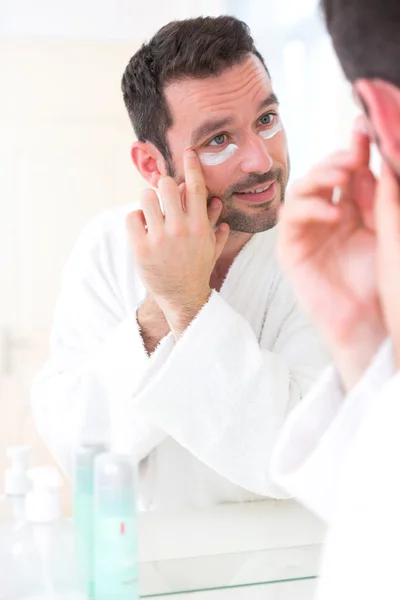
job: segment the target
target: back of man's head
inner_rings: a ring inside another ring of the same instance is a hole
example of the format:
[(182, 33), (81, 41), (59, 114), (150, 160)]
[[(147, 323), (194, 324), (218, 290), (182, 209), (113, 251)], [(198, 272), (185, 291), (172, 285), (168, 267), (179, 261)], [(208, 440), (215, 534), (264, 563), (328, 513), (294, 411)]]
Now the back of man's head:
[(334, 47), (346, 77), (353, 83), (355, 92), (364, 108), (369, 119), (373, 135), (382, 154), (400, 176), (400, 0), (320, 0), (328, 31), (331, 36)]
[(347, 78), (353, 82), (359, 78), (372, 79), (381, 79), (392, 83), (400, 87), (400, 0), (321, 0), (327, 28), (332, 38), (333, 44)]

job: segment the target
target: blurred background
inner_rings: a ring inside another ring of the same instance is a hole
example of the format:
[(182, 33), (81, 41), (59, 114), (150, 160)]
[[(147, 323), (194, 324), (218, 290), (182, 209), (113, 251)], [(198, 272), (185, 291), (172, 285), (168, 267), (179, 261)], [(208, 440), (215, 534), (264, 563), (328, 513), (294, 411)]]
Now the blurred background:
[(315, 0), (182, 0), (142, 2), (129, 0), (0, 0), (0, 474), (4, 467), (4, 448), (11, 443), (31, 444), (35, 449), (33, 463), (42, 463), (48, 456), (35, 431), (29, 408), (29, 389), (31, 378), (45, 360), (54, 306), (59, 289), (62, 270), (79, 232), (92, 216), (112, 206), (134, 201), (143, 185), (130, 160), (129, 149), (134, 136), (120, 94), (120, 79), (126, 64), (142, 42), (171, 20), (203, 15), (233, 14), (247, 22), (270, 69), (275, 89), (280, 99), (291, 152), (292, 180), (305, 173), (311, 164), (333, 150), (347, 145), (351, 124), (355, 111), (349, 87), (343, 79), (320, 18)]

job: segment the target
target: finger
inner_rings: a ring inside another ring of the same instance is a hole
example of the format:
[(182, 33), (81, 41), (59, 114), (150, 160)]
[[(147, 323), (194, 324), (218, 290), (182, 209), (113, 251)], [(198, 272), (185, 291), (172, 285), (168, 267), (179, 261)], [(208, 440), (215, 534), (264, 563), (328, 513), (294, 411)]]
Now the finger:
[(166, 221), (173, 221), (177, 222), (183, 218), (184, 212), (182, 206), (180, 192), (176, 183), (171, 177), (161, 177), (158, 186), (164, 210), (165, 218)]
[(226, 223), (221, 223), (217, 229), (215, 233), (216, 239), (215, 253), (214, 258), (214, 263), (219, 258), (224, 248), (229, 237), (230, 229), (229, 225)]
[(310, 170), (309, 175), (313, 175), (315, 172), (322, 171), (326, 169), (354, 169), (356, 162), (354, 155), (351, 151), (338, 151), (323, 160), (316, 165)]
[[(341, 207), (330, 205), (318, 198), (313, 198), (303, 202), (293, 203), (293, 206), (285, 205), (281, 210), (280, 215), (280, 247), (292, 247), (296, 244), (305, 242), (310, 243), (317, 234), (319, 239), (324, 239), (325, 231), (328, 236), (330, 229), (338, 223), (341, 217)], [(319, 244), (318, 240), (312, 243)]]
[(331, 201), (332, 195), (334, 188), (345, 188), (349, 183), (351, 179), (351, 171), (334, 167), (330, 167), (313, 171), (306, 177), (294, 183), (292, 187), (289, 191), (289, 198), (306, 198), (310, 196), (320, 196), (327, 201)]
[(378, 239), (378, 253), (380, 266), (386, 274), (392, 269), (393, 280), (389, 283), (394, 283), (400, 279), (400, 191), (398, 182), (395, 175), (388, 165), (384, 164), (382, 170), (382, 174), (378, 185), (375, 200), (375, 211), (376, 227)]
[(186, 205), (188, 214), (196, 215), (203, 218), (207, 218), (207, 189), (205, 183), (204, 178), (199, 159), (195, 151), (191, 150), (186, 150), (184, 156), (184, 167), (186, 187)]
[(126, 225), (130, 238), (133, 243), (139, 241), (146, 239), (147, 234), (146, 227), (146, 222), (144, 214), (142, 210), (137, 210), (128, 214), (126, 218)]
[(354, 124), (353, 129), (351, 144), (351, 149), (357, 160), (358, 166), (364, 166), (368, 167), (370, 162), (370, 146), (371, 142), (364, 117), (360, 115), (356, 120)]
[(185, 212), (186, 210), (186, 197), (185, 199), (186, 191), (186, 186), (185, 182), (181, 182), (183, 183), (179, 184), (178, 188), (180, 196), (182, 208)]
[[(378, 288), (386, 324), (390, 336), (395, 340), (400, 338), (400, 324), (398, 316), (399, 312), (398, 308), (400, 292), (400, 196), (399, 185), (394, 174), (388, 166), (384, 165), (382, 171), (381, 178), (377, 187), (377, 192), (375, 200), (375, 209), (377, 240), (377, 258)], [(398, 355), (396, 360), (400, 360)]]
[(221, 214), (222, 209), (223, 205), (221, 200), (218, 198), (213, 198), (210, 203), (207, 209), (208, 216), (211, 227), (215, 227)]
[(311, 197), (305, 200), (294, 201), (285, 205), (281, 208), (280, 217), (281, 222), (285, 228), (290, 227), (303, 227), (310, 224), (321, 223), (332, 223), (338, 220), (341, 214), (341, 207), (332, 205), (327, 203), (322, 199), (318, 197)]
[(164, 217), (161, 208), (159, 199), (156, 192), (151, 189), (145, 189), (141, 194), (140, 202), (141, 206), (148, 229), (148, 232), (152, 232), (157, 231), (162, 227), (164, 221)]

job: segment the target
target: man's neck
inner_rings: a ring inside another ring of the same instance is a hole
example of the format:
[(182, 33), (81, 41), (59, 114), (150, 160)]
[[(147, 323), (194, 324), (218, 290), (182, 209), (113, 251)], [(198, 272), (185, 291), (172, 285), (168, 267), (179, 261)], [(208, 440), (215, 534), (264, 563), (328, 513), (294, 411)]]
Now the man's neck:
[(217, 261), (212, 274), (211, 281), (212, 287), (219, 291), (224, 281), (233, 262), (242, 249), (254, 234), (237, 232), (232, 232), (229, 237), (227, 242), (221, 255)]
[(233, 262), (236, 257), (251, 238), (254, 235), (251, 233), (231, 232), (219, 259), (223, 262)]

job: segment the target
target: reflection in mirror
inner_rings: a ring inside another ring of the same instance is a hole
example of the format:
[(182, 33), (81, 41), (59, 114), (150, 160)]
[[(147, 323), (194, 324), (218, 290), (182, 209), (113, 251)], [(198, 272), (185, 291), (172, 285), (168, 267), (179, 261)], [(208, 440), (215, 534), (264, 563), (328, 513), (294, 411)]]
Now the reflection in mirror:
[[(0, 468), (5, 472), (7, 446), (23, 444), (32, 447), (31, 465), (55, 464), (63, 475), (62, 512), (71, 516), (76, 450), (83, 444), (105, 444), (110, 451), (129, 455), (137, 466), (136, 496), (141, 530), (140, 554), (145, 565), (141, 590), (146, 595), (316, 576), (316, 559), (323, 528), (274, 483), (269, 471), (272, 451), (287, 414), (300, 402), (324, 368), (327, 358), (321, 343), (296, 302), (276, 260), (276, 224), (290, 178), (301, 176), (317, 158), (343, 143), (354, 110), (313, 1), (297, 15), (291, 0), (270, 6), (262, 23), (257, 15), (269, 2), (203, 1), (196, 10), (187, 2), (158, 3), (138, 16), (135, 2), (116, 1), (112, 13), (108, 2), (70, 3), (60, 11), (44, 0), (36, 14), (11, 7), (1, 24), (0, 163), (0, 270), (3, 290), (0, 299)], [(192, 530), (195, 541), (188, 550), (187, 532)], [(161, 552), (175, 543), (179, 551)]]

